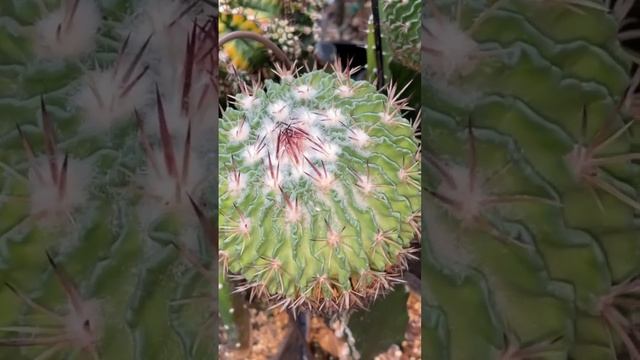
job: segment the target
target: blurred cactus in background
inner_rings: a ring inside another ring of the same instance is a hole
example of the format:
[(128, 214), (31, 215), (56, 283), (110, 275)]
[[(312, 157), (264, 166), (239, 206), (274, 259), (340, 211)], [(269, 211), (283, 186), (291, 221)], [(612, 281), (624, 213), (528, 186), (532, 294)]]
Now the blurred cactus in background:
[[(291, 61), (304, 62), (308, 60), (313, 50), (313, 30), (314, 20), (320, 7), (319, 0), (298, 1), (294, 2), (282, 0), (223, 0), (220, 4), (220, 10), (219, 33), (223, 36), (235, 31), (246, 31), (260, 35), (276, 44)], [(270, 78), (273, 74), (269, 69), (271, 56), (270, 51), (261, 43), (245, 38), (239, 38), (225, 43), (220, 50), (221, 68), (221, 93), (225, 95), (233, 95), (241, 90), (240, 83), (255, 81), (259, 79)], [(222, 96), (224, 102), (227, 96)]]
[(425, 201), (423, 269), (425, 297), (423, 332), (427, 359), (638, 359), (638, 304), (640, 265), (640, 232), (636, 223), (640, 206), (638, 195), (637, 113), (632, 110), (639, 76), (632, 73), (632, 59), (622, 48), (618, 33), (634, 1), (609, 2), (580, 0), (536, 1), (512, 0), (458, 2), (453, 0), (428, 2), (423, 20), (423, 99), (427, 193)]
[(216, 357), (215, 325), (201, 314), (212, 316), (216, 303), (212, 279), (201, 270), (212, 264), (212, 246), (216, 246), (211, 220), (214, 160), (213, 131), (216, 125), (218, 101), (215, 79), (217, 75), (217, 4), (209, 2), (162, 1), (27, 0), (1, 2), (0, 7), (0, 96), (1, 178), (0, 215), (1, 260), (0, 279), (8, 284), (0, 292), (2, 298), (0, 352), (1, 359), (63, 359), (81, 353), (93, 359), (198, 359)]

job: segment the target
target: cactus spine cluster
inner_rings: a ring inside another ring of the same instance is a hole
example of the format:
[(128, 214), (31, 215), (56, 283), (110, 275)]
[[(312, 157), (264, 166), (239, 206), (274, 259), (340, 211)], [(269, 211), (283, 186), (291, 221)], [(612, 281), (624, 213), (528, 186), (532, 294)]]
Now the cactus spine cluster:
[(211, 313), (213, 276), (204, 277), (201, 264), (209, 255), (213, 241), (206, 196), (215, 182), (210, 175), (213, 163), (210, 137), (217, 117), (218, 100), (213, 79), (217, 69), (213, 57), (216, 45), (213, 10), (202, 2), (191, 4), (181, 1), (115, 1), (75, 0), (45, 1), (28, 0), (3, 2), (0, 6), (3, 20), (0, 26), (0, 126), (1, 145), (0, 196), (0, 281), (10, 284), (0, 290), (4, 310), (0, 315), (0, 359), (58, 359), (81, 353), (95, 359), (158, 359), (207, 358), (218, 351), (211, 341), (202, 341), (202, 313)]
[(459, 1), (430, 1), (423, 22), (423, 86), (425, 157), (428, 165), (423, 268), (426, 307), (423, 336), (429, 341), (427, 359), (565, 359), (602, 360), (620, 358), (638, 359), (638, 314), (640, 235), (637, 220), (640, 204), (638, 194), (637, 135), (630, 105), (638, 80), (630, 76), (631, 62), (618, 40), (618, 32), (631, 1), (617, 1), (615, 10), (609, 11), (603, 2), (575, 0), (541, 1)]
[(294, 69), (279, 69), (280, 83), (269, 80), (263, 87), (247, 88), (235, 97), (235, 105), (225, 110), (221, 121), (220, 140), (220, 222), (221, 234), (219, 258), (224, 269), (246, 282), (239, 290), (250, 289), (252, 295), (282, 308), (302, 308), (314, 311), (336, 311), (364, 305), (400, 281), (399, 275), (411, 253), (409, 246), (418, 226), (420, 203), (418, 182), (420, 171), (418, 146), (413, 127), (401, 114), (407, 103), (401, 99), (395, 86), (388, 87), (388, 96), (377, 92), (370, 83), (350, 80), (351, 71), (336, 66), (333, 74), (318, 70), (297, 76)]

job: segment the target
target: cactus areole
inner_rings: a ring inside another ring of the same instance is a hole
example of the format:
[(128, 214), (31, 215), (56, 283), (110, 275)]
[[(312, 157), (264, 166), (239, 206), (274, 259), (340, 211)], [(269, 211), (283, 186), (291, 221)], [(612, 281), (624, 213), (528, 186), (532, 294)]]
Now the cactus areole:
[(350, 71), (337, 68), (334, 74), (318, 70), (298, 76), (295, 71), (280, 70), (280, 82), (267, 81), (263, 88), (247, 89), (234, 97), (235, 105), (224, 111), (220, 134), (220, 260), (224, 268), (247, 282), (239, 290), (250, 289), (252, 294), (276, 306), (326, 312), (363, 306), (399, 282), (408, 257), (412, 256), (409, 245), (417, 230), (420, 204), (418, 183), (419, 179), (418, 144), (413, 127), (401, 114), (407, 103), (400, 99), (394, 86), (389, 86), (386, 96), (377, 92), (372, 83), (351, 81)]

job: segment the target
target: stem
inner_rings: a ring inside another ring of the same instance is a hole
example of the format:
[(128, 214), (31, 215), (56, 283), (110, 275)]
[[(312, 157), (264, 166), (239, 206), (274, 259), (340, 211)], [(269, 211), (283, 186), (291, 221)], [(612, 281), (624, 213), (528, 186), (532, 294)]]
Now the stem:
[(371, 17), (368, 24), (367, 45), (367, 73), (368, 79), (372, 84), (375, 78), (375, 74), (374, 71), (376, 67), (376, 56), (375, 35), (373, 25), (373, 20)]
[(380, 26), (380, 19), (378, 3), (379, 0), (371, 0), (373, 20), (375, 38), (375, 42), (377, 61), (377, 87), (380, 91), (384, 86), (385, 83), (384, 78), (384, 72), (383, 68), (384, 66), (383, 59), (382, 46)]
[(222, 46), (226, 43), (238, 39), (242, 38), (252, 40), (259, 42), (273, 52), (276, 57), (288, 67), (292, 67), (292, 64), (285, 54), (277, 45), (267, 38), (259, 34), (253, 32), (247, 31), (233, 31), (223, 36), (219, 41), (219, 46)]

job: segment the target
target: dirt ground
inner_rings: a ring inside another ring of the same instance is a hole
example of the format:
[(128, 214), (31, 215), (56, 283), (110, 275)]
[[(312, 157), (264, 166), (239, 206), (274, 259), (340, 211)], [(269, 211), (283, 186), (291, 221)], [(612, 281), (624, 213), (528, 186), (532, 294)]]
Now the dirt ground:
[[(280, 355), (287, 340), (293, 330), (293, 321), (287, 313), (279, 310), (261, 311), (254, 309), (249, 309), (251, 320), (250, 348), (244, 349), (239, 349), (236, 344), (229, 343), (225, 330), (221, 328), (220, 347), (219, 355), (221, 360), (267, 360), (286, 359)], [(394, 344), (385, 352), (377, 356), (374, 360), (421, 360), (421, 297), (411, 291), (407, 301), (407, 308), (409, 319), (406, 329), (404, 341), (400, 344)], [(343, 336), (337, 336), (344, 331), (330, 327), (321, 317), (313, 317), (310, 322), (307, 340), (314, 352), (314, 359), (336, 359), (347, 360), (353, 358), (348, 354), (349, 346)]]

